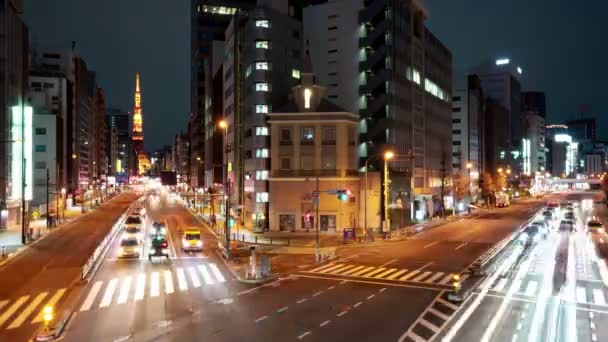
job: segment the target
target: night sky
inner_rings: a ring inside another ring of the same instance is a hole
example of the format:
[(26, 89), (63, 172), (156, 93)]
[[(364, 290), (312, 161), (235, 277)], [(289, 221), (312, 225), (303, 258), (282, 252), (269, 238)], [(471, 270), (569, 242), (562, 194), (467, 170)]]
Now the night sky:
[[(582, 107), (588, 114), (600, 118), (598, 132), (599, 138), (608, 139), (608, 121), (605, 117), (608, 110), (606, 99), (608, 71), (608, 47), (606, 43), (608, 2), (597, 0), (568, 1), (564, 0), (516, 0), (500, 1), (466, 0), (423, 0), (429, 12), (428, 27), (446, 44), (453, 54), (455, 85), (465, 72), (489, 58), (508, 57), (523, 68), (523, 90), (545, 91), (547, 96), (548, 122), (555, 122), (575, 117)], [(105, 89), (107, 105), (132, 111), (136, 70), (141, 72), (145, 143), (149, 151), (170, 143), (175, 133), (185, 129), (190, 106), (189, 97), (190, 85), (189, 62), (190, 40), (189, 1), (145, 0), (106, 0), (102, 1), (58, 0), (47, 1), (26, 0), (25, 19), (29, 27), (31, 44), (71, 47), (71, 40), (77, 41), (76, 52), (88, 62), (89, 67), (97, 72), (99, 85)]]

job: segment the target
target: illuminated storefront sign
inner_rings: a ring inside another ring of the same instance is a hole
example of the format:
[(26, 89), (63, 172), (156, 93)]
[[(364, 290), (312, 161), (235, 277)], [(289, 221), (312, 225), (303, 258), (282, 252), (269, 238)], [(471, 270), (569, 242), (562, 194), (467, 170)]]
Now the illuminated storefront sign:
[[(32, 200), (33, 171), (32, 166), (33, 153), (32, 155), (33, 148), (32, 143), (33, 111), (31, 106), (13, 106), (11, 112), (12, 116), (11, 133), (12, 140), (11, 145), (11, 195), (12, 199), (22, 199), (22, 193), (23, 181), (25, 184), (25, 200)], [(22, 173), (25, 166), (25, 174)]]

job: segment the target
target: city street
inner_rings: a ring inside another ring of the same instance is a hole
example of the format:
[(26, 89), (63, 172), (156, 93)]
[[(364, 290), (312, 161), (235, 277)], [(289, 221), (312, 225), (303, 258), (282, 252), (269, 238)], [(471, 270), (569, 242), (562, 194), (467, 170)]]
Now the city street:
[(80, 277), (82, 267), (116, 221), (137, 196), (132, 193), (125, 193), (105, 203), (101, 207), (50, 233), (41, 240), (30, 246), (0, 266), (0, 341), (23, 341), (30, 337), (35, 329), (42, 321), (41, 310), (45, 305), (60, 306)]
[[(591, 196), (567, 196), (579, 203), (575, 210), (577, 221), (577, 232), (555, 231), (528, 248), (516, 247), (506, 252), (506, 256), (499, 263), (498, 271), (487, 278), (476, 292), (471, 296), (458, 317), (451, 322), (449, 327), (442, 335), (442, 341), (488, 341), (492, 340), (507, 341), (602, 341), (608, 338), (606, 327), (608, 310), (607, 293), (598, 266), (606, 261), (597, 258), (593, 243), (585, 230), (587, 219), (593, 214)], [(563, 263), (556, 257), (561, 253), (567, 256), (567, 264), (562, 268)]]

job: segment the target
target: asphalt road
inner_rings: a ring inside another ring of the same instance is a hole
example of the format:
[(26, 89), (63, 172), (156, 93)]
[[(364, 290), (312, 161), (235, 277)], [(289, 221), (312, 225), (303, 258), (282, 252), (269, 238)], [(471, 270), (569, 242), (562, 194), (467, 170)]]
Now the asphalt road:
[(0, 267), (0, 341), (23, 341), (30, 337), (41, 321), (39, 314), (44, 305), (51, 304), (57, 309), (80, 277), (81, 268), (116, 221), (137, 195), (125, 193), (105, 203), (99, 208), (47, 235), (41, 240), (30, 246)]
[[(599, 272), (598, 264), (606, 261), (597, 258), (590, 234), (584, 230), (586, 221), (592, 214), (592, 207), (579, 204), (575, 211), (577, 218), (578, 231), (574, 233), (553, 231), (546, 239), (541, 239), (531, 247), (513, 251), (513, 258), (505, 257), (503, 271), (488, 278), (476, 293), (470, 297), (459, 316), (449, 323), (449, 327), (442, 333), (441, 341), (607, 341), (608, 293)], [(558, 260), (560, 250), (567, 258), (567, 266)], [(590, 196), (582, 195), (567, 198), (579, 201)], [(515, 262), (514, 266), (508, 266), (509, 262)], [(471, 312), (469, 317), (467, 311)]]

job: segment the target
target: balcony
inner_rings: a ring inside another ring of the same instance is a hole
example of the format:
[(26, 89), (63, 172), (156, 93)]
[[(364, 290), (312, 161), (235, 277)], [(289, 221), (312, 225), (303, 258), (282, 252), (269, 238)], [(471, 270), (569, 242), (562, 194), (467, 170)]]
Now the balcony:
[(373, 2), (371, 6), (368, 7), (364, 10), (359, 13), (359, 23), (365, 23), (374, 21), (379, 15), (384, 15), (384, 10), (388, 1), (389, 0), (385, 0), (381, 1), (378, 0)]
[(376, 112), (377, 112), (381, 109), (385, 109), (384, 108), (388, 101), (388, 98), (386, 94), (381, 94), (380, 96), (368, 100), (368, 106), (367, 108), (360, 111), (360, 114), (362, 118), (372, 118)]
[(358, 170), (327, 170), (323, 169), (315, 170), (303, 170), (276, 170), (272, 171), (272, 177), (354, 177), (359, 175)]
[(379, 62), (384, 63), (386, 56), (386, 48), (383, 44), (382, 46), (375, 50), (370, 50), (369, 56), (366, 60), (359, 63), (359, 67), (360, 71), (371, 71)]
[(372, 94), (375, 89), (381, 86), (384, 87), (386, 82), (390, 76), (390, 70), (386, 69), (383, 69), (374, 75), (368, 76), (368, 80), (367, 84), (359, 86), (360, 93), (367, 95)]
[(365, 48), (371, 47), (375, 46), (375, 44), (380, 38), (384, 43), (384, 35), (386, 32), (387, 25), (385, 21), (381, 21), (378, 25), (374, 26), (373, 30), (367, 34), (367, 36), (359, 39), (359, 46)]

